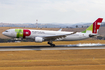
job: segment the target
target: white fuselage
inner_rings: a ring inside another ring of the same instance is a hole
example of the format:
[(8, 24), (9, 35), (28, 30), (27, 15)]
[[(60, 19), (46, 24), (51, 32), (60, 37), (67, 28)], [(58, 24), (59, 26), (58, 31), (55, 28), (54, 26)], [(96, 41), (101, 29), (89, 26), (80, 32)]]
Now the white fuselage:
[[(67, 34), (74, 33), (72, 32), (59, 31), (53, 31), (39, 30), (31, 30), (32, 35), (31, 35), (28, 37), (26, 38), (33, 38), (38, 36), (42, 37), (45, 36), (49, 36), (56, 35)], [(64, 40), (62, 41), (67, 41), (80, 40), (84, 39), (89, 38), (89, 34), (85, 33), (78, 32), (75, 34), (69, 35), (63, 38), (58, 39), (55, 41)]]
[[(31, 32), (30, 36), (26, 36), (25, 38), (28, 38), (35, 39), (35, 37), (44, 37), (47, 36), (45, 37), (50, 36), (59, 35), (66, 34), (74, 33), (73, 32), (59, 31), (55, 31), (41, 30), (31, 30), (29, 29)], [(54, 41), (63, 41), (61, 40), (66, 41), (80, 40), (84, 39), (89, 38), (89, 33), (85, 33), (77, 32), (77, 33), (70, 35), (68, 35), (68, 36), (57, 39)], [(6, 36), (16, 38), (17, 32), (16, 33), (15, 29), (11, 29), (7, 30), (7, 32), (3, 32), (2, 34)]]

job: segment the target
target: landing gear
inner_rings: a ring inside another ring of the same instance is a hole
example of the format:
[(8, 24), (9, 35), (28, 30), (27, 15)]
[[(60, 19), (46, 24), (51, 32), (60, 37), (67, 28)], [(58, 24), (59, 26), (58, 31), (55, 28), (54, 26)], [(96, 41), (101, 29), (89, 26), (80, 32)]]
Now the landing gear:
[(55, 47), (55, 44), (52, 44), (52, 42), (48, 42), (48, 43), (51, 47)]

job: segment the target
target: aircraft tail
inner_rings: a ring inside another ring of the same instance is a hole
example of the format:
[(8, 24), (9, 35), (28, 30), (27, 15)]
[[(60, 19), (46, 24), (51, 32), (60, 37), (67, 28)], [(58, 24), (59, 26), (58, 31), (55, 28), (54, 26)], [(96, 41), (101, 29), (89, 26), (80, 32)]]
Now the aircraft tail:
[(95, 22), (84, 31), (81, 32), (84, 33), (88, 33), (97, 34), (99, 29), (102, 22), (103, 18), (98, 18)]

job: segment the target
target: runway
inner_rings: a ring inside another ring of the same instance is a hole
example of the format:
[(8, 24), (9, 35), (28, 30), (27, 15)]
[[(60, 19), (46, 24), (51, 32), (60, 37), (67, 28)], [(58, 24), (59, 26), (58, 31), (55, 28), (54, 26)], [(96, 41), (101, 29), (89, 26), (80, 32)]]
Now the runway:
[(86, 46), (79, 47), (75, 46), (76, 47), (72, 46), (74, 47), (71, 46), (69, 47), (62, 45), (54, 47), (46, 46), (0, 46), (0, 51), (27, 51), (31, 50), (29, 51), (33, 50), (37, 51), (48, 50), (79, 50), (92, 49), (105, 49), (105, 45), (101, 46), (88, 46), (90, 47)]

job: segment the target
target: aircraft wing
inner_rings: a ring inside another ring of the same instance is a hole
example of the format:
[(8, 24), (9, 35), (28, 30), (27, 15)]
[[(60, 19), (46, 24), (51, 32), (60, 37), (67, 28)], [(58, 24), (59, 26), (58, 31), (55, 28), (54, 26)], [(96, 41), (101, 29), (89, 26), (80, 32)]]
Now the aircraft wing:
[(47, 36), (42, 37), (46, 40), (55, 40), (60, 38), (64, 38), (69, 35), (75, 34), (77, 32), (72, 32), (74, 33), (66, 34), (59, 35)]

